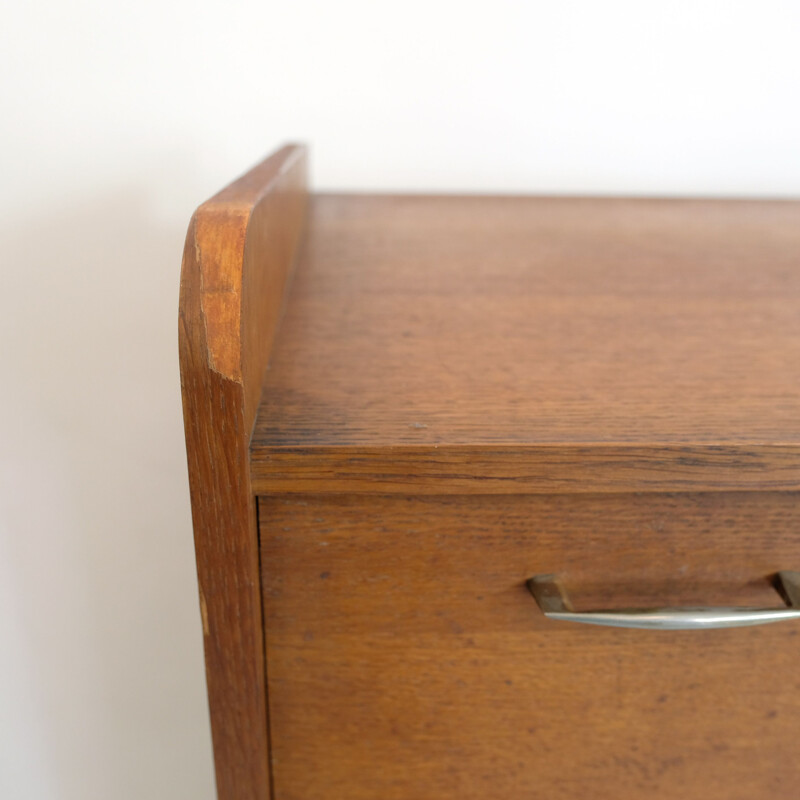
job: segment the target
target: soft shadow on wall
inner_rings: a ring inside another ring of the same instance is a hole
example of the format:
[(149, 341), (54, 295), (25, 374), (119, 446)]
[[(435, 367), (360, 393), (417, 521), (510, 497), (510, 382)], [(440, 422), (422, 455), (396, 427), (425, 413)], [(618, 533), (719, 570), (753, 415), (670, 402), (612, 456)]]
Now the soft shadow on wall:
[(191, 175), (160, 172), (157, 182), (145, 177), (88, 199), (40, 209), (35, 215), (1, 225), (5, 264), (0, 274), (0, 332), (4, 346), (0, 415), (0, 685), (7, 688), (0, 699), (0, 796), (73, 800), (213, 798), (213, 779), (181, 413), (177, 349), (177, 311), (180, 259), (191, 206), (164, 214), (157, 185), (197, 185)]

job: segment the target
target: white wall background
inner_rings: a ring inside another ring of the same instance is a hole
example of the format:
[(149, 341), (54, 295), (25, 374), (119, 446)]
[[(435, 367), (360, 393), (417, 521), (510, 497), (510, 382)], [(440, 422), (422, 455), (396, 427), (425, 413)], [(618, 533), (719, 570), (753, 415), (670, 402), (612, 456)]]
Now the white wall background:
[(272, 2), (33, 0), (5, 6), (0, 31), (0, 734), (0, 797), (42, 800), (201, 800), (214, 795), (180, 411), (177, 357), (177, 290), (183, 235), (194, 206), (287, 138), (310, 142), (316, 187), (671, 194), (800, 195), (800, 5), (793, 0), (748, 2), (585, 0), (554, 2), (357, 2)]

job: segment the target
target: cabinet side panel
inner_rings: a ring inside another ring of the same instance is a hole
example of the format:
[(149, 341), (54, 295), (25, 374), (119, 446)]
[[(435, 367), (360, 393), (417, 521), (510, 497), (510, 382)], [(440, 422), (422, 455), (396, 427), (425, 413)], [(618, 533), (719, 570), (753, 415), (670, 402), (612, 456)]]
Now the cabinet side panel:
[(269, 748), (264, 647), (256, 508), (249, 477), (249, 445), (257, 401), (292, 264), (299, 244), (305, 212), (305, 148), (287, 146), (199, 208), (190, 225), (183, 259), (179, 323), (181, 378), (193, 520), (217, 786), (219, 800), (266, 800), (270, 797)]

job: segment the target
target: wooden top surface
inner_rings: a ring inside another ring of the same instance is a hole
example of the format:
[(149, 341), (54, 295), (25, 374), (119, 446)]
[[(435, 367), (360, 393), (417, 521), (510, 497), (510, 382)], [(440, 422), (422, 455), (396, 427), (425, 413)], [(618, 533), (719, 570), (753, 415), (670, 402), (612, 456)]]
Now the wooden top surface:
[(769, 451), (791, 456), (783, 466), (796, 472), (800, 418), (800, 202), (432, 196), (317, 195), (311, 200), (302, 250), (269, 367), (251, 447), (256, 486), (281, 456), (371, 453), (387, 448), (404, 448), (416, 458), (466, 447), (486, 453), (524, 447), (590, 449), (595, 446), (736, 453)]

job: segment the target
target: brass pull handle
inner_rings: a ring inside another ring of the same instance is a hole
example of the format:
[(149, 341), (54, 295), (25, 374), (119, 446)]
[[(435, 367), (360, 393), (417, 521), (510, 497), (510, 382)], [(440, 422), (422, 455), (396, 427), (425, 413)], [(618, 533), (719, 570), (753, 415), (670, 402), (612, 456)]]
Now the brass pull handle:
[(758, 625), (800, 618), (800, 572), (782, 571), (777, 574), (774, 585), (786, 606), (777, 608), (724, 607), (632, 608), (580, 612), (573, 609), (567, 595), (559, 585), (555, 575), (540, 575), (529, 578), (527, 586), (545, 616), (551, 619), (606, 626), (663, 630), (693, 630)]

